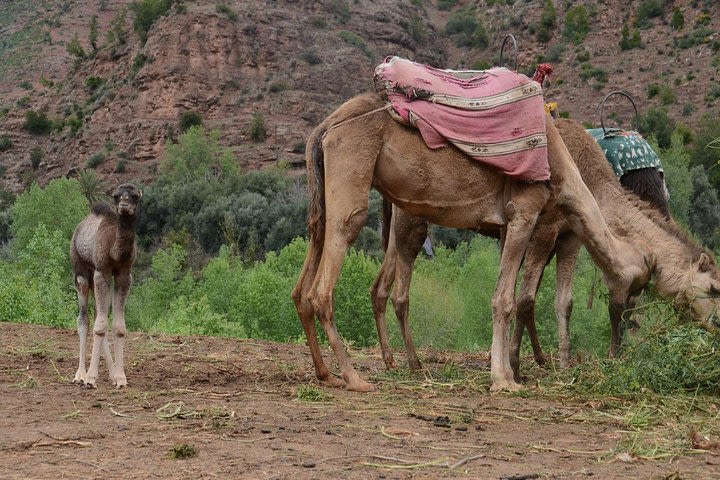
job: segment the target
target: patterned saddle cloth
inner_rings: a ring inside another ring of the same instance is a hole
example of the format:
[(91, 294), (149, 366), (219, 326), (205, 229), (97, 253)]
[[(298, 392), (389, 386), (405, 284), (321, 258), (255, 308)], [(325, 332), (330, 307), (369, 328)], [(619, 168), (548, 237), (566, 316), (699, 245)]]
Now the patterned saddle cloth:
[(418, 128), (428, 148), (436, 149), (451, 143), (472, 158), (496, 167), (506, 174), (527, 181), (546, 180), (550, 178), (543, 98), (541, 86), (527, 77), (504, 68), (494, 68), (483, 71), (465, 71), (441, 70), (392, 55), (376, 67), (374, 79), (376, 90), (385, 96), (393, 108), (396, 120)]
[(589, 134), (593, 136), (599, 145), (617, 177), (621, 177), (627, 172), (644, 168), (656, 168), (663, 173), (659, 157), (649, 144), (639, 133), (615, 128), (606, 129), (604, 134), (602, 127), (587, 130)]

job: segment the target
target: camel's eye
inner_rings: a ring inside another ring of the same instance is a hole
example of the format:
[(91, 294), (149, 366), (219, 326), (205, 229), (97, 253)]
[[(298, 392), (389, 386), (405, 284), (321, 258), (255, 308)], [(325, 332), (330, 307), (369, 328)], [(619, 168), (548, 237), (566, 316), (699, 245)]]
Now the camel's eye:
[(713, 285), (710, 289), (710, 293), (714, 296), (720, 296), (720, 288), (717, 288), (719, 287)]

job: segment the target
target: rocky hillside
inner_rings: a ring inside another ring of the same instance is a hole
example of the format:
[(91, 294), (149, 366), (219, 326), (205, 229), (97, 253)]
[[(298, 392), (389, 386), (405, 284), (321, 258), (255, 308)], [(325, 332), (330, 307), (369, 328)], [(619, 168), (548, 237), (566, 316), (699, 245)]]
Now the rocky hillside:
[[(554, 20), (546, 1), (360, 0), (193, 1), (147, 0), (135, 4), (170, 5), (169, 9), (147, 28), (135, 28), (139, 10), (126, 0), (58, 1), (6, 0), (0, 4), (0, 169), (3, 187), (17, 192), (34, 179), (42, 183), (89, 166), (110, 179), (151, 181), (166, 142), (177, 137), (184, 112), (197, 112), (206, 127), (220, 131), (220, 142), (230, 148), (241, 165), (253, 169), (280, 161), (302, 166), (303, 139), (323, 117), (352, 95), (370, 89), (373, 69), (386, 55), (396, 54), (445, 68), (481, 68), (496, 63), (504, 34), (514, 33), (518, 41), (518, 69), (527, 74), (538, 61), (550, 61), (556, 70), (546, 95), (573, 118), (597, 122), (597, 106), (606, 92), (622, 88), (635, 98), (641, 111), (662, 103), (676, 120), (693, 127), (703, 113), (718, 114), (720, 89), (720, 5), (715, 1), (618, 0), (552, 1)], [(29, 110), (47, 118), (46, 133), (31, 133), (24, 126)], [(626, 120), (630, 109), (620, 101), (607, 110)], [(92, 17), (97, 16), (97, 41), (92, 42)]]

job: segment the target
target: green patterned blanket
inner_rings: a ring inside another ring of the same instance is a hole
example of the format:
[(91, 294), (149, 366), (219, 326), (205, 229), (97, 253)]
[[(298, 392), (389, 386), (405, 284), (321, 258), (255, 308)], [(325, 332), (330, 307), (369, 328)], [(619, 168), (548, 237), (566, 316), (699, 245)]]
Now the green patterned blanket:
[(627, 172), (644, 168), (656, 168), (662, 172), (660, 159), (645, 139), (637, 132), (618, 129), (606, 129), (604, 134), (602, 128), (596, 128), (587, 130), (596, 140), (613, 169), (618, 179)]

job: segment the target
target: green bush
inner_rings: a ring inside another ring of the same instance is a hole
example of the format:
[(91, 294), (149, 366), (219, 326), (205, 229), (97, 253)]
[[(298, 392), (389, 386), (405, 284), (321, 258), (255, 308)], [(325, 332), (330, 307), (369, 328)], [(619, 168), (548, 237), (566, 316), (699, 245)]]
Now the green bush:
[(632, 30), (632, 35), (629, 25), (625, 24), (622, 30), (620, 43), (620, 47), (623, 51), (641, 47), (642, 43), (639, 30), (635, 29)]
[(476, 19), (474, 9), (469, 9), (465, 8), (452, 13), (449, 17), (445, 30), (446, 34), (452, 37), (457, 46), (483, 49), (487, 47), (489, 43), (489, 36), (483, 24)]
[(225, 4), (217, 4), (216, 7), (217, 12), (226, 15), (229, 20), (233, 21), (233, 22), (238, 20), (239, 18), (238, 14), (229, 6)]
[(264, 117), (261, 112), (255, 112), (253, 115), (250, 127), (249, 134), (251, 139), (255, 142), (259, 143), (264, 142), (267, 137), (267, 131), (265, 126)]
[(587, 11), (584, 5), (580, 4), (571, 7), (567, 10), (565, 18), (565, 25), (563, 31), (563, 36), (566, 40), (571, 41), (577, 44), (581, 43), (589, 32), (590, 28), (589, 20)]
[(661, 16), (665, 6), (666, 0), (643, 0), (639, 6), (636, 15), (636, 24), (638, 28), (649, 28), (650, 24), (650, 19)]
[(87, 56), (82, 46), (79, 41), (77, 33), (75, 33), (74, 37), (67, 43), (66, 47), (66, 51), (70, 54), (74, 56), (78, 61), (83, 59)]
[(12, 148), (13, 144), (12, 140), (6, 135), (2, 135), (1, 137), (0, 135), (0, 152), (8, 150)]
[(322, 63), (322, 60), (318, 54), (317, 51), (314, 47), (310, 47), (304, 51), (300, 54), (300, 58), (304, 61), (310, 65), (316, 65)]
[(333, 15), (336, 21), (341, 24), (345, 24), (348, 23), (351, 17), (351, 12), (349, 3), (345, 0), (330, 0), (327, 2), (325, 2), (325, 6)]
[(146, 42), (148, 33), (154, 22), (169, 11), (172, 4), (172, 0), (139, 0), (131, 3), (130, 8), (135, 14), (133, 25), (135, 31), (138, 35), (142, 43)]
[(645, 114), (640, 116), (640, 132), (646, 136), (654, 135), (660, 147), (664, 149), (669, 147), (671, 143), (671, 136), (675, 128), (675, 123), (673, 119), (668, 116), (667, 108), (662, 107), (651, 107)]
[(684, 16), (682, 12), (678, 6), (675, 6), (673, 10), (672, 20), (671, 21), (671, 25), (673, 29), (678, 31), (683, 29), (685, 20), (684, 21)]
[(45, 154), (42, 148), (38, 146), (34, 146), (31, 150), (29, 154), (29, 158), (31, 166), (34, 170), (38, 168), (41, 162), (45, 155)]
[(69, 251), (69, 242), (73, 231), (78, 222), (88, 213), (87, 203), (79, 189), (78, 181), (71, 179), (61, 178), (50, 181), (43, 189), (35, 183), (25, 192), (19, 196), (11, 208), (12, 222), (12, 231), (15, 238), (14, 248), (19, 251), (24, 250), (33, 236), (36, 228), (41, 223), (45, 225), (49, 232), (60, 231), (65, 242), (64, 252)]
[(354, 32), (346, 30), (342, 30), (338, 32), (338, 36), (347, 44), (353, 47), (357, 48), (364, 53), (367, 57), (371, 59), (373, 58), (373, 54), (371, 50), (365, 41), (361, 36)]
[(105, 83), (105, 80), (100, 77), (95, 76), (91, 76), (86, 79), (85, 85), (90, 89), (93, 90), (97, 88)]
[(201, 127), (203, 124), (202, 117), (199, 112), (195, 111), (186, 111), (181, 114), (179, 124), (179, 128), (181, 133), (185, 133), (189, 128), (194, 126)]
[(557, 26), (557, 13), (552, 1), (553, 0), (546, 0), (540, 19), (536, 29), (537, 31), (537, 37), (540, 42), (548, 42), (551, 37), (551, 30)]
[(101, 152), (97, 152), (89, 157), (85, 165), (88, 168), (94, 169), (101, 165), (101, 164), (105, 162), (106, 158), (105, 154)]
[(51, 121), (49, 120), (44, 112), (36, 112), (32, 110), (27, 110), (25, 117), (25, 121), (23, 124), (23, 128), (33, 134), (46, 134), (50, 132), (52, 125)]

